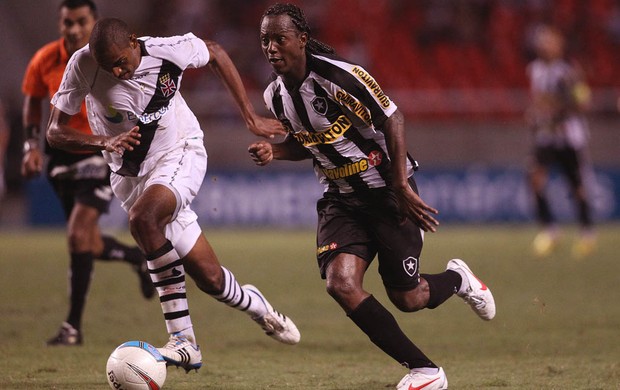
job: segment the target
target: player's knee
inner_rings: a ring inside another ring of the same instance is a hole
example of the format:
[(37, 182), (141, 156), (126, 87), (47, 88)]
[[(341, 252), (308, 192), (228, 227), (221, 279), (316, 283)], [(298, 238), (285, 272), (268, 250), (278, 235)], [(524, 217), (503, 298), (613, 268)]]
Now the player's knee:
[(67, 236), (68, 244), (70, 252), (75, 253), (80, 253), (85, 252), (92, 251), (90, 240), (90, 235), (88, 231), (84, 229), (70, 229)]
[(143, 234), (149, 234), (153, 230), (159, 230), (159, 224), (157, 220), (153, 214), (143, 210), (137, 209), (129, 209), (128, 218), (129, 227), (131, 232), (134, 237), (139, 236)]
[(332, 297), (338, 300), (359, 293), (360, 288), (351, 281), (338, 278), (330, 278), (327, 280), (326, 289), (327, 293)]

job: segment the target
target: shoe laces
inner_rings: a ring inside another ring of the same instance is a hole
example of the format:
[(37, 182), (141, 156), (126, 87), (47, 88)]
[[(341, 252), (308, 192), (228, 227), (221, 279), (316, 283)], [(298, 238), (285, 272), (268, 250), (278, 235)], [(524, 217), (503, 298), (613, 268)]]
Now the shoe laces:
[(466, 302), (470, 305), (474, 306), (479, 309), (485, 308), (486, 304), (486, 300), (480, 296), (475, 295), (470, 292), (468, 292), (463, 298), (465, 302)]
[(275, 332), (282, 332), (285, 328), (283, 324), (278, 317), (278, 316), (282, 318), (282, 322), (286, 320), (285, 316), (275, 310), (271, 312), (267, 313), (261, 317), (257, 318), (257, 320), (261, 325), (262, 329), (268, 334), (271, 334)]
[(169, 349), (175, 349), (179, 347), (184, 344), (189, 343), (188, 339), (182, 336), (172, 335), (169, 340), (164, 347), (164, 348)]

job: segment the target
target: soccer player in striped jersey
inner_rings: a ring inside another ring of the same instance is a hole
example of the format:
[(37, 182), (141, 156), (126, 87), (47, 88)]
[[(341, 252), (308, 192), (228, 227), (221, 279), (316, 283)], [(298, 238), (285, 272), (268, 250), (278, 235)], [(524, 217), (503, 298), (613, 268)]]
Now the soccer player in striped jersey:
[(445, 373), (405, 335), (390, 312), (370, 293), (363, 289), (364, 275), (370, 263), (378, 254), (379, 271), (391, 302), (401, 311), (408, 312), (437, 307), (455, 293), (463, 298), (482, 319), (489, 320), (495, 316), (495, 303), (489, 288), (478, 280), (461, 259), (449, 260), (446, 272), (432, 275), (419, 273), (424, 230), (434, 232), (438, 223), (434, 216), (438, 212), (419, 197), (413, 175), (417, 164), (406, 151), (404, 117), (376, 81), (363, 67), (336, 56), (332, 48), (310, 36), (310, 30), (302, 10), (293, 4), (276, 4), (265, 10), (260, 25), (260, 40), (263, 52), (275, 72), (274, 79), (264, 92), (265, 104), (289, 132), (283, 143), (256, 142), (249, 146), (249, 154), (258, 165), (266, 165), (274, 159), (285, 160), (312, 159), (317, 178), (326, 186), (323, 196), (318, 202), (317, 257), (321, 275), (326, 280), (328, 292), (343, 309), (349, 318), (383, 351), (409, 370), (396, 389), (446, 389), (448, 383)]
[[(186, 273), (191, 276), (201, 290), (226, 304), (250, 315), (269, 336), (283, 343), (294, 344), (300, 340), (299, 332), (291, 320), (274, 309), (256, 287), (249, 285), (240, 286), (231, 271), (223, 267), (202, 232), (191, 204), (201, 185), (207, 168), (207, 156), (199, 123), (179, 92), (184, 69), (209, 66), (228, 88), (239, 107), (248, 129), (257, 135), (269, 137), (284, 131), (277, 121), (257, 116), (248, 98), (237, 70), (227, 53), (215, 42), (198, 38), (192, 33), (170, 37), (136, 37), (122, 20), (110, 18), (101, 20), (95, 25), (88, 45), (76, 52), (69, 62), (59, 90), (54, 96), (47, 138), (52, 146), (69, 150), (101, 150), (113, 172), (111, 176), (112, 189), (128, 213), (130, 231), (146, 255), (151, 278), (158, 293), (170, 341), (160, 351), (169, 364), (182, 367), (187, 371), (202, 367), (202, 358), (189, 312), (186, 291)], [(93, 135), (80, 133), (69, 125), (69, 119), (78, 112), (81, 103), (86, 98)]]
[(590, 92), (579, 69), (564, 58), (564, 39), (558, 30), (549, 26), (541, 26), (534, 37), (538, 58), (528, 65), (527, 71), (530, 81), (531, 103), (527, 116), (534, 133), (534, 150), (529, 169), (530, 182), (535, 196), (537, 217), (542, 229), (533, 241), (533, 249), (538, 256), (547, 256), (554, 250), (558, 239), (558, 228), (546, 192), (549, 169), (553, 166), (559, 167), (561, 173), (567, 180), (573, 193), (579, 222), (581, 229), (580, 236), (573, 247), (573, 255), (577, 257), (586, 256), (593, 251), (595, 244), (592, 213), (584, 180), (586, 173), (591, 171), (587, 150), (587, 144), (589, 133), (584, 111), (588, 107), (590, 100)]

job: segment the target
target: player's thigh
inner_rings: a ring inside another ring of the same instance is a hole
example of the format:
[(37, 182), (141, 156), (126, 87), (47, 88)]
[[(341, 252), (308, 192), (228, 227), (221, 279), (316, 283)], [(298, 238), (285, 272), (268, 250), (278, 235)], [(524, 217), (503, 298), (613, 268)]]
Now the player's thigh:
[(325, 280), (328, 266), (339, 254), (344, 253), (354, 255), (368, 263), (372, 262), (376, 254), (376, 246), (360, 216), (355, 210), (357, 200), (342, 198), (336, 195), (326, 194), (317, 204), (318, 219), (316, 240), (317, 244), (317, 260), (321, 276)]
[[(402, 222), (397, 200), (391, 191), (387, 191), (385, 195), (375, 201), (375, 206), (369, 214), (367, 225), (372, 226), (372, 231), (378, 248), (379, 272), (386, 288), (401, 290), (409, 290), (415, 288), (419, 282), (419, 265), (423, 244), (423, 231), (411, 219), (407, 218)], [(417, 192), (415, 182), (411, 179), (410, 186)]]
[(113, 196), (109, 183), (107, 179), (89, 179), (85, 180), (79, 180), (69, 181), (72, 188), (72, 206), (68, 220), (68, 233), (70, 242), (77, 243), (81, 246), (81, 250), (98, 251), (102, 245), (98, 223), (99, 219), (101, 215), (108, 212)]
[(75, 193), (73, 183), (72, 181), (63, 180), (49, 177), (49, 181), (52, 186), (53, 190), (60, 202), (64, 214), (67, 221), (69, 220), (75, 203)]
[(175, 194), (177, 201), (177, 212), (182, 209), (189, 206), (197, 194), (201, 187), (206, 173), (207, 163), (207, 157), (202, 140), (196, 139), (182, 141), (183, 146), (169, 152), (159, 161), (154, 171), (150, 173), (145, 185), (147, 187), (154, 184), (160, 184), (166, 186)]
[(582, 185), (583, 181), (582, 174), (582, 168), (581, 157), (579, 151), (573, 148), (567, 148), (562, 151), (561, 157), (559, 160), (559, 165), (562, 172), (567, 178), (573, 188), (578, 188)]

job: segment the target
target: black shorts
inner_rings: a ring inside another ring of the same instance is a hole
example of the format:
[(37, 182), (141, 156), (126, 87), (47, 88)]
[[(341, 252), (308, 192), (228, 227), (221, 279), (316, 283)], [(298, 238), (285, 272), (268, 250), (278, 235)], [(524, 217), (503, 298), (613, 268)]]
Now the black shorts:
[(539, 146), (535, 148), (535, 160), (538, 164), (546, 167), (557, 166), (561, 171), (569, 180), (574, 187), (580, 186), (583, 180), (581, 171), (583, 162), (583, 157), (582, 152), (574, 148), (566, 146), (562, 147), (548, 146)]
[[(71, 169), (75, 164), (67, 165), (55, 163), (51, 160), (48, 169), (48, 178), (53, 188), (61, 203), (66, 218), (68, 219), (76, 203), (78, 203), (95, 208), (101, 214), (107, 213), (111, 202), (113, 198), (113, 193), (110, 184), (110, 172), (107, 166), (103, 166), (99, 163), (96, 167), (86, 168), (82, 168), (82, 175), (88, 178), (78, 177), (74, 177), (75, 169)], [(59, 170), (68, 172), (55, 175), (54, 172)], [(92, 172), (91, 175), (83, 173), (85, 172)]]
[[(322, 279), (326, 279), (326, 269), (335, 256), (340, 253), (351, 253), (371, 263), (377, 254), (379, 265), (378, 269), (384, 285), (390, 289), (407, 290), (415, 288), (419, 283), (419, 262), (423, 244), (422, 230), (408, 218), (403, 225), (399, 224), (399, 214), (395, 196), (391, 190), (387, 188), (369, 190), (362, 194), (355, 193), (351, 194), (327, 193), (317, 202), (318, 221), (317, 234), (317, 259)], [(413, 189), (418, 192), (412, 177), (409, 182)]]

